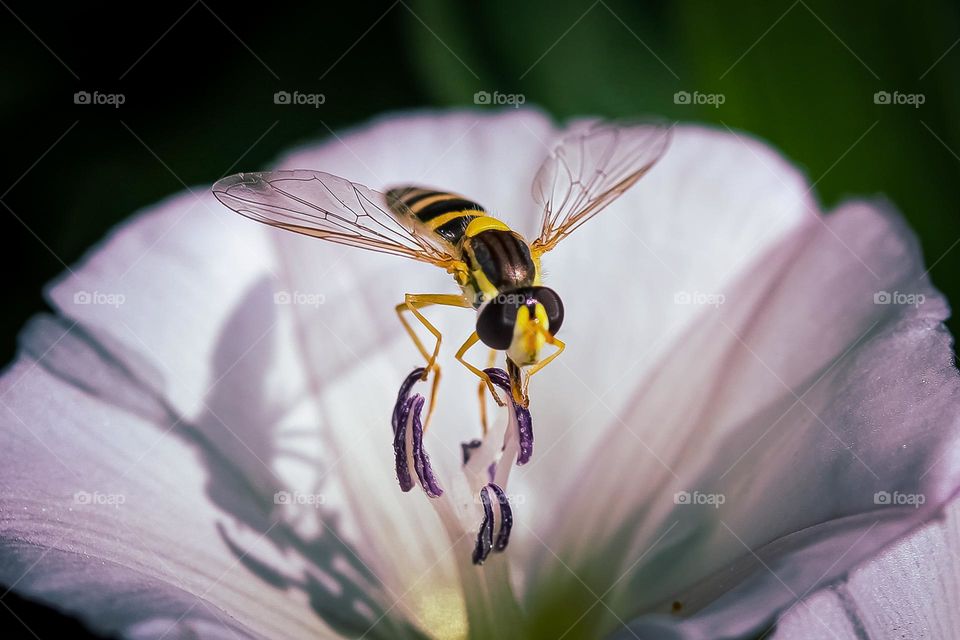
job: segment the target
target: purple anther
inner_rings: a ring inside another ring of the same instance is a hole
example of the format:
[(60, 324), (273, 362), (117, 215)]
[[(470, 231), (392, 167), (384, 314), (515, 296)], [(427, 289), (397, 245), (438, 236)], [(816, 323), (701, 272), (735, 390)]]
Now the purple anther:
[[(441, 496), (443, 491), (432, 469), (429, 457), (423, 446), (423, 425), (421, 420), (424, 398), (419, 393), (409, 397), (411, 389), (423, 372), (424, 368), (417, 368), (402, 383), (392, 417), (392, 424), (394, 435), (393, 445), (397, 478), (402, 491), (409, 492), (418, 480), (428, 497), (435, 498)], [(413, 463), (413, 469), (409, 468), (411, 459)]]
[(484, 370), (494, 384), (506, 393), (512, 405), (517, 424), (519, 445), (519, 449), (516, 462), (518, 466), (527, 463), (532, 458), (534, 441), (531, 415), (528, 409), (514, 401), (508, 374), (500, 368), (489, 368)]
[[(501, 552), (505, 550), (508, 544), (513, 522), (512, 510), (506, 495), (498, 485), (491, 482), (480, 489), (479, 496), (484, 512), (472, 557), (473, 564), (482, 565), (491, 552)], [(497, 522), (500, 526), (494, 531)]]
[(481, 489), (479, 494), (484, 511), (483, 518), (477, 535), (476, 544), (472, 556), (472, 562), (476, 565), (482, 565), (487, 558), (493, 547), (493, 510), (486, 486)]
[(494, 545), (494, 552), (501, 552), (506, 549), (508, 543), (513, 522), (512, 509), (506, 495), (499, 486), (491, 482), (488, 486), (494, 493), (500, 508), (500, 527)]

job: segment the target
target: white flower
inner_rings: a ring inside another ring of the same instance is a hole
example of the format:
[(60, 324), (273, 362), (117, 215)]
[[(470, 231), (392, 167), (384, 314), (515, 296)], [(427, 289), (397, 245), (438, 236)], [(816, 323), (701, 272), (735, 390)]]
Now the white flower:
[[(434, 499), (398, 488), (390, 422), (395, 390), (419, 358), (392, 313), (403, 293), (455, 291), (447, 275), (423, 265), (285, 234), (231, 215), (204, 189), (172, 198), (127, 222), (47, 291), (56, 313), (35, 318), (22, 334), (22, 352), (0, 381), (3, 415), (0, 581), (79, 616), (99, 631), (132, 637), (439, 638), (752, 637), (771, 627), (779, 613), (810, 596), (783, 618), (784, 638), (843, 634), (850, 586), (818, 591), (940, 512), (960, 483), (958, 388), (943, 297), (930, 286), (913, 236), (883, 203), (852, 202), (822, 217), (802, 177), (768, 148), (752, 140), (696, 127), (680, 127), (666, 156), (636, 187), (545, 259), (548, 283), (565, 297), (567, 351), (530, 386), (536, 446), (531, 462), (513, 469), (506, 493), (514, 516), (509, 548), (477, 566), (471, 562), (484, 509), (462, 469), (461, 445), (480, 433), (475, 380), (448, 358), (450, 342), (467, 335), (473, 317), (453, 311), (430, 316), (447, 337), (439, 408), (424, 442), (444, 495)], [(538, 112), (512, 109), (500, 115), (460, 112), (394, 117), (289, 155), (283, 167), (322, 169), (377, 188), (412, 180), (468, 194), (529, 235), (537, 224), (528, 184), (559, 131)], [(894, 601), (896, 577), (875, 580)], [(892, 637), (892, 626), (876, 623), (869, 637)], [(883, 559), (858, 571), (886, 572)]]

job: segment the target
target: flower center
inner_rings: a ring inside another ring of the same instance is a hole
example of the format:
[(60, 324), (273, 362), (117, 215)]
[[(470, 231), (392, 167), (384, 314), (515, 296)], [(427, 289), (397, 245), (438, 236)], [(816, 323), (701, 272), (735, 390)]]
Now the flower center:
[[(479, 522), (472, 557), (473, 564), (482, 565), (491, 552), (503, 552), (508, 545), (514, 517), (506, 489), (510, 472), (514, 464), (523, 465), (531, 459), (533, 452), (532, 418), (528, 410), (513, 400), (509, 376), (502, 369), (490, 368), (484, 371), (496, 386), (503, 390), (508, 398), (508, 421), (499, 447), (489, 442), (492, 431), (479, 438), (461, 444), (463, 473), (476, 499), (465, 510), (453, 504), (435, 504), (442, 519), (449, 519), (451, 513), (455, 513), (465, 531), (472, 530), (473, 525), (464, 525), (465, 521)], [(447, 500), (424, 446), (424, 430), (421, 418), (425, 397), (410, 392), (425, 370), (419, 367), (406, 377), (400, 388), (392, 417), (394, 457), (398, 482), (402, 492), (410, 492), (417, 484), (433, 502)], [(455, 522), (447, 528), (457, 528)]]

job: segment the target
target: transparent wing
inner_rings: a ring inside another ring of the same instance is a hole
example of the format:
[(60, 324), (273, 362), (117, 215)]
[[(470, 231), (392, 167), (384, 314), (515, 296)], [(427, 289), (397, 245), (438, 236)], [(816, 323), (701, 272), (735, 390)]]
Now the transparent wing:
[(540, 168), (533, 183), (534, 200), (544, 208), (540, 235), (532, 244), (535, 252), (542, 253), (550, 250), (581, 225), (601, 211), (639, 180), (657, 161), (664, 153), (669, 143), (671, 128), (661, 123), (620, 123), (600, 122), (587, 127), (563, 139)]
[(416, 221), (403, 204), (367, 187), (327, 173), (305, 170), (241, 173), (221, 179), (211, 188), (217, 199), (227, 207), (249, 218), (272, 226), (338, 243), (394, 255), (399, 255), (445, 267), (457, 261), (451, 254), (452, 248), (440, 238), (434, 239), (417, 232)]

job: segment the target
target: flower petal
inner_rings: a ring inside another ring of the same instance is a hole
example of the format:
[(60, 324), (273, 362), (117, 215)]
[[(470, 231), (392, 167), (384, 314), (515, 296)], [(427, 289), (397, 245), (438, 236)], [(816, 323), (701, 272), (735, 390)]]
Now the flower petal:
[[(115, 545), (139, 520), (154, 528), (126, 554), (110, 556), (105, 541), (78, 536), (69, 525), (61, 541), (37, 532), (62, 530), (43, 517), (28, 519), (14, 498), (3, 500), (9, 519), (2, 544), (12, 549), (33, 538), (39, 554), (52, 546), (89, 559), (84, 585), (99, 584), (100, 558), (113, 557), (119, 567), (140, 571), (136, 553), (176, 556), (187, 529), (197, 528), (191, 568), (215, 574), (222, 558), (248, 573), (231, 580), (283, 612), (274, 616), (218, 583), (177, 578), (182, 568), (171, 560), (151, 574), (188, 592), (195, 587), (226, 617), (270, 637), (325, 635), (332, 628), (362, 635), (370, 624), (387, 637), (415, 637), (413, 627), (453, 630), (464, 622), (463, 600), (453, 550), (435, 513), (422, 497), (400, 495), (389, 445), (390, 389), (419, 357), (393, 317), (392, 307), (409, 289), (452, 291), (448, 276), (412, 262), (329, 245), (271, 230), (232, 215), (204, 191), (176, 197), (122, 227), (47, 292), (63, 323), (60, 333), (32, 331), (24, 338), (26, 358), (6, 380), (9, 406), (47, 439), (56, 434), (60, 458), (81, 450), (87, 457), (77, 473), (109, 488), (119, 465), (156, 489), (160, 478), (169, 485), (163, 498), (152, 497), (153, 519), (144, 516), (150, 490), (135, 491), (142, 509), (112, 514), (101, 529)], [(512, 110), (506, 114), (424, 114), (386, 120), (335, 141), (296, 152), (282, 164), (329, 170), (380, 189), (400, 181), (423, 181), (483, 197), (489, 208), (511, 212), (530, 202), (527, 190), (542, 153), (535, 139), (550, 136), (552, 125), (540, 114)], [(427, 442), (435, 460), (458, 470), (461, 456), (455, 444), (478, 432), (479, 422), (463, 420), (459, 401), (440, 405), (436, 420), (453, 428)], [(51, 460), (32, 438), (4, 448), (4, 482), (17, 487), (49, 472)], [(138, 601), (133, 619), (104, 622), (123, 634), (183, 613), (185, 608), (156, 609)], [(33, 506), (51, 509), (78, 490), (64, 478), (42, 479)], [(93, 619), (106, 602), (120, 608), (128, 597), (105, 586), (103, 600), (82, 599), (82, 588), (62, 604)], [(474, 398), (476, 382), (464, 374), (445, 378), (446, 394)], [(61, 598), (44, 579), (46, 564), (32, 569), (31, 596)], [(61, 386), (94, 405), (39, 404), (44, 394), (66, 395)], [(454, 335), (469, 335), (470, 313), (457, 326), (441, 319), (436, 325)], [(2, 424), (5, 441), (22, 428), (8, 415)], [(24, 561), (7, 563), (9, 579), (32, 558), (21, 551)], [(172, 457), (137, 466), (168, 447)], [(58, 412), (72, 409), (77, 423), (58, 421)], [(134, 444), (114, 433), (134, 434), (131, 419), (139, 424)], [(286, 632), (276, 617), (300, 626), (295, 634)], [(295, 566), (273, 571), (278, 557)], [(181, 468), (194, 455), (195, 475)], [(85, 516), (67, 522), (79, 530)], [(181, 503), (195, 521), (176, 511)], [(195, 555), (211, 559), (209, 570)], [(101, 446), (101, 457), (86, 452)]]
[[(543, 259), (545, 281), (565, 299), (565, 321), (560, 337), (568, 344), (565, 352), (530, 383), (532, 417), (542, 427), (538, 457), (526, 468), (516, 472), (512, 491), (537, 497), (537, 508), (520, 516), (538, 532), (551, 530), (555, 513), (569, 513), (566, 494), (556, 490), (556, 478), (577, 475), (589, 479), (604, 463), (591, 455), (598, 442), (625, 434), (617, 418), (633, 403), (636, 390), (697, 320), (704, 309), (704, 304), (678, 304), (677, 296), (718, 295), (751, 266), (752, 261), (793, 232), (816, 211), (802, 175), (772, 149), (750, 138), (693, 126), (677, 126), (667, 153), (646, 177), (598, 216)], [(513, 554), (531, 548), (545, 559), (548, 555), (522, 525), (514, 535), (528, 540), (514, 544)], [(632, 438), (631, 453), (641, 443)]]
[[(925, 280), (917, 250), (898, 222), (858, 204), (820, 223), (800, 177), (766, 148), (713, 131), (678, 130), (673, 150), (635, 190), (545, 260), (552, 284), (567, 297), (566, 354), (533, 381), (531, 407), (540, 426), (537, 455), (516, 477), (538, 501), (513, 534), (542, 536), (547, 546), (524, 580), (554, 585), (556, 590), (528, 592), (534, 628), (561, 611), (544, 629), (571, 621), (601, 593), (605, 605), (586, 612), (567, 638), (617, 627), (609, 615), (650, 614), (634, 624), (694, 636), (707, 620), (732, 634), (759, 626), (790, 601), (747, 549), (753, 549), (797, 593), (829, 579), (930, 515), (958, 484), (950, 432), (957, 422), (949, 397), (957, 392), (941, 300)], [(450, 291), (449, 277), (417, 264), (318, 243), (231, 218), (207, 195), (180, 197), (127, 226), (49, 291), (63, 319), (25, 334), (25, 354), (1, 383), (11, 414), (3, 422), (5, 484), (18, 488), (42, 474), (26, 505), (4, 496), (4, 579), (40, 560), (16, 588), (95, 618), (112, 604), (126, 616), (103, 615), (105, 630), (144, 636), (185, 612), (190, 593), (201, 593), (205, 612), (195, 624), (215, 627), (220, 614), (241, 632), (279, 637), (364, 631), (364, 621), (389, 638), (417, 636), (410, 623), (437, 633), (459, 629), (464, 617), (460, 578), (469, 575), (471, 623), (509, 609), (509, 578), (504, 564), (491, 560), (481, 574), (464, 574), (451, 550), (428, 500), (398, 491), (388, 429), (391, 388), (419, 357), (390, 316), (405, 292)], [(506, 115), (420, 115), (380, 123), (322, 146), (293, 153), (282, 165), (327, 169), (378, 188), (412, 180), (464, 192), (527, 229), (535, 218), (527, 186), (556, 131), (538, 113), (512, 110)], [(476, 381), (461, 371), (444, 377), (444, 396), (428, 444), (448, 495), (462, 496), (464, 486), (447, 486), (444, 467), (457, 472), (463, 454), (454, 444), (475, 438), (479, 422), (464, 418), (462, 399), (475, 397)], [(136, 496), (135, 508), (115, 514), (64, 516), (62, 500), (78, 491), (66, 473), (50, 474), (51, 460), (77, 457), (92, 494)], [(872, 491), (922, 492), (929, 501), (920, 509), (877, 509)], [(872, 295), (883, 289), (927, 296), (919, 308), (873, 305)], [(155, 606), (131, 599), (129, 585), (167, 585), (176, 587)], [(723, 505), (674, 505), (674, 493), (691, 489), (725, 496)], [(448, 321), (438, 309), (435, 323), (446, 336), (470, 335), (470, 313)], [(119, 461), (133, 460), (140, 484), (111, 493)], [(678, 303), (677, 294), (725, 295), (720, 310)], [(84, 593), (102, 582), (125, 587), (97, 600)], [(144, 523), (143, 544), (130, 545), (122, 527)], [(204, 532), (188, 545), (179, 566), (184, 524)], [(226, 560), (232, 581), (226, 589), (210, 577)], [(31, 519), (30, 506), (59, 515), (66, 528), (43, 515)], [(80, 568), (87, 583), (56, 582)], [(102, 558), (116, 561), (117, 574), (97, 571)], [(671, 617), (667, 593), (679, 600), (681, 617)], [(557, 478), (576, 478), (568, 492), (556, 491)], [(827, 561), (845, 540), (857, 549)], [(38, 424), (41, 449), (23, 431)], [(881, 482), (866, 471), (875, 467), (891, 474)]]
[(866, 638), (878, 640), (908, 637), (951, 638), (960, 633), (960, 501), (954, 500), (945, 511), (943, 517), (928, 524), (855, 570), (841, 583), (811, 595), (792, 608), (777, 622), (775, 639), (790, 640), (810, 637), (810, 629), (816, 630), (826, 623), (835, 632), (838, 640)]
[[(32, 322), (23, 336), (27, 352), (2, 377), (3, 486), (0, 526), (0, 582), (77, 615), (99, 633), (131, 636), (172, 634), (204, 628), (213, 637), (232, 636), (294, 638), (308, 634), (329, 637), (333, 632), (307, 604), (286, 595), (305, 579), (302, 568), (272, 552), (259, 568), (238, 558), (226, 541), (241, 540), (258, 554), (271, 551), (266, 541), (291, 534), (283, 522), (270, 529), (270, 514), (258, 511), (254, 486), (203, 440), (199, 432), (78, 328), (43, 315)], [(263, 587), (267, 570), (277, 588)], [(264, 537), (252, 533), (261, 527), (271, 532)], [(60, 374), (51, 374), (50, 367), (62, 368)]]
[[(812, 219), (767, 252), (736, 282), (719, 289), (725, 297), (719, 308), (708, 308), (634, 392), (634, 404), (604, 432), (604, 439), (589, 455), (593, 464), (603, 464), (603, 474), (580, 472), (564, 496), (565, 513), (578, 513), (576, 522), (558, 520), (545, 532), (543, 558), (558, 554), (564, 566), (543, 561), (529, 585), (552, 585), (529, 596), (536, 630), (591, 637), (638, 613), (678, 614), (691, 638), (701, 629), (727, 638), (756, 633), (804, 592), (834, 578), (929, 517), (960, 483), (955, 453), (958, 439), (957, 374), (952, 362), (949, 336), (941, 324), (947, 313), (943, 298), (929, 285), (915, 241), (897, 217), (856, 202), (823, 219)], [(877, 505), (877, 492), (925, 496), (920, 508)], [(886, 304), (874, 297), (887, 291), (921, 304)], [(634, 634), (664, 622), (662, 618), (642, 618), (630, 626)], [(605, 606), (593, 606), (602, 595)]]

